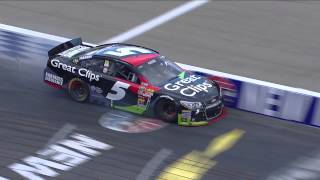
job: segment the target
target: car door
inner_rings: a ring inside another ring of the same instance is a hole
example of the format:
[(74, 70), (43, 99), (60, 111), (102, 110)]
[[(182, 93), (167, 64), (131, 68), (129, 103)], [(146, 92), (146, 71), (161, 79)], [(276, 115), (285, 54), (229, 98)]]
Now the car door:
[(151, 92), (149, 90), (146, 83), (141, 83), (139, 77), (138, 73), (128, 64), (112, 60), (114, 59), (98, 59), (92, 58), (92, 59), (81, 62), (82, 66), (83, 66), (101, 77), (99, 81), (95, 81), (90, 83), (91, 94), (91, 98), (94, 99), (105, 102), (109, 105), (116, 108), (136, 113), (141, 114), (146, 110), (151, 96), (149, 96)]
[(151, 96), (147, 96), (146, 89), (147, 91), (147, 84), (142, 82), (139, 78), (139, 74), (129, 65), (121, 62), (118, 62), (110, 66), (111, 74), (115, 79), (116, 81), (111, 90), (106, 97), (113, 101), (113, 107), (124, 110), (140, 114), (144, 113), (148, 106), (149, 102)]

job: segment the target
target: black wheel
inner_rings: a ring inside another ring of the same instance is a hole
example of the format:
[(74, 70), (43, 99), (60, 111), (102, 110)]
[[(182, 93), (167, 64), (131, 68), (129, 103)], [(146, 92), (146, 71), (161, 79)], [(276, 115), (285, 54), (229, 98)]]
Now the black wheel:
[(72, 99), (78, 102), (85, 102), (89, 97), (89, 89), (86, 83), (80, 79), (79, 79), (75, 78), (77, 79), (73, 79), (69, 82), (68, 89), (69, 95), (70, 95)]
[(155, 112), (157, 116), (158, 117), (164, 121), (167, 122), (173, 123), (177, 121), (177, 109), (176, 104), (172, 101), (168, 99), (162, 99), (158, 101), (155, 107)]

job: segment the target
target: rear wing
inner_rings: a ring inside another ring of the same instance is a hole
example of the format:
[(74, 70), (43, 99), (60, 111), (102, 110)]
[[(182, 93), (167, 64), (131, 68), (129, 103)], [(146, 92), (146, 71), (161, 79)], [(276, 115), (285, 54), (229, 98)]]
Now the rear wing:
[(85, 45), (82, 43), (82, 39), (80, 38), (76, 38), (61, 44), (55, 47), (48, 51), (48, 56), (51, 57), (60, 53), (74, 47), (81, 45), (89, 47), (93, 47), (91, 46)]

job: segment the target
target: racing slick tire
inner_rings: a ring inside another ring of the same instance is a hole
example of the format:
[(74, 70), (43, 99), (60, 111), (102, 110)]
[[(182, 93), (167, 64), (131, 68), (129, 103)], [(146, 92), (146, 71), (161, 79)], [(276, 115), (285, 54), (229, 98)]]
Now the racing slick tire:
[(161, 99), (156, 103), (155, 108), (155, 112), (156, 116), (160, 118), (162, 120), (166, 122), (173, 123), (175, 123), (177, 120), (177, 116), (178, 114), (176, 104), (172, 101), (168, 99)]
[(88, 100), (90, 92), (88, 85), (82, 80), (77, 78), (73, 78), (75, 79), (70, 80), (68, 86), (68, 92), (71, 98), (74, 100), (78, 102), (86, 102), (84, 101)]

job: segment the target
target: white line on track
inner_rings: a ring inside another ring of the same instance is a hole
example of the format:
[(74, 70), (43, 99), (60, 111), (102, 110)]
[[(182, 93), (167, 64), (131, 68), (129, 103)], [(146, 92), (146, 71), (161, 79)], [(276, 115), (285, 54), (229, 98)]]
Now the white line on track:
[[(49, 34), (35, 31), (18, 27), (13, 26), (0, 23), (0, 29), (2, 29), (8, 31), (14, 32), (29, 36), (41, 38), (51, 40), (58, 42), (65, 42), (71, 40), (70, 38), (63, 37)], [(97, 46), (95, 44), (87, 43), (85, 41), (85, 44), (93, 46)]]
[(0, 29), (4, 29), (5, 30), (14, 32), (18, 32), (22, 34), (30, 36), (39, 37), (46, 39), (54, 40), (60, 42), (64, 42), (70, 40), (69, 38), (61, 37), (62, 36), (57, 36), (49, 34), (39, 32), (27, 29), (17, 27), (4, 24), (0, 24)]
[(280, 169), (271, 174), (270, 176), (265, 179), (268, 180), (311, 180), (320, 179), (320, 155), (319, 151), (316, 151), (309, 154), (310, 155), (305, 155), (300, 157), (296, 160), (292, 162), (286, 167)]
[(171, 20), (188, 12), (209, 2), (209, 0), (192, 0), (177, 7), (163, 14), (148, 21), (129, 30), (116, 36), (104, 41), (100, 42), (99, 44), (111, 43), (118, 42), (123, 42), (133, 38), (142, 34), (154, 28)]
[(141, 172), (137, 177), (136, 180), (149, 180), (153, 174), (157, 169), (163, 162), (166, 158), (172, 154), (172, 151), (167, 149), (161, 149), (144, 167)]

